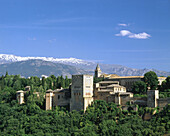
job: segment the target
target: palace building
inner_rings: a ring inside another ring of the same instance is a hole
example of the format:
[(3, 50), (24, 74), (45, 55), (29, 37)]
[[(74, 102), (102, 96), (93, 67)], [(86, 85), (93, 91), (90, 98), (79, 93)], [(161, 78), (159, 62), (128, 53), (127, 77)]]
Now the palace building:
[[(134, 83), (137, 81), (144, 81), (144, 76), (119, 76), (115, 74), (108, 74), (102, 73), (101, 69), (100, 68), (98, 64), (95, 70), (95, 77), (98, 78), (104, 78), (105, 81), (118, 81), (120, 85), (126, 87), (127, 91), (130, 92)], [(163, 84), (161, 83), (167, 78), (165, 77), (158, 77), (159, 85)]]
[[(91, 75), (72, 75), (72, 83), (68, 89), (62, 89), (64, 88), (53, 90), (50, 89), (46, 91), (45, 99), (46, 103), (46, 107), (45, 108), (46, 110), (50, 110), (54, 107), (59, 106), (65, 107), (70, 111), (76, 110), (79, 111), (81, 110), (86, 111), (87, 107), (92, 104), (93, 100), (104, 100), (107, 102), (113, 102), (118, 105), (121, 105), (122, 107), (127, 105), (127, 103), (136, 104), (144, 106), (153, 107), (158, 107), (162, 108), (168, 104), (169, 102), (170, 104), (170, 98), (159, 98), (159, 91), (157, 90), (148, 90), (147, 93), (147, 97), (133, 97), (133, 93), (130, 92), (132, 86), (135, 81), (143, 81), (143, 76), (130, 76), (124, 77), (113, 74), (102, 74), (102, 73), (98, 64), (95, 70), (95, 77), (97, 78), (104, 77), (104, 81), (99, 82), (97, 83), (93, 83), (93, 76)], [(19, 105), (24, 103), (24, 94), (28, 91), (30, 90), (30, 86), (25, 88), (26, 91), (19, 90), (16, 95)], [(165, 81), (165, 77), (159, 77), (159, 82), (161, 83), (164, 79)], [(34, 92), (35, 94), (39, 94), (39, 92)], [(36, 96), (39, 97), (39, 95)]]

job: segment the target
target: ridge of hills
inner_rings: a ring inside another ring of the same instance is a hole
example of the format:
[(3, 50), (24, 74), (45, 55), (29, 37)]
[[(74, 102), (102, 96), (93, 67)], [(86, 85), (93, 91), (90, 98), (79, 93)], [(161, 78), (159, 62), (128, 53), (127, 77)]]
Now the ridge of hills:
[[(4, 54), (0, 54), (0, 74), (5, 74), (6, 70), (7, 71), (11, 74), (19, 74), (25, 77), (33, 76), (37, 76), (40, 77), (41, 75), (45, 75), (49, 76), (49, 75), (53, 74), (56, 76), (61, 75), (71, 77), (72, 74), (94, 74), (94, 70), (97, 64), (96, 62), (81, 60), (83, 59), (69, 58), (63, 58), (43, 57), (23, 57), (12, 55)], [(115, 64), (103, 64), (101, 63), (99, 64), (103, 73), (110, 74), (116, 74), (120, 76), (141, 76), (145, 74), (146, 72), (150, 71), (154, 71), (159, 76), (169, 76), (170, 72), (162, 71), (154, 69), (137, 69)]]
[(20, 74), (20, 75), (25, 77), (36, 76), (41, 77), (43, 75), (48, 76), (52, 75), (59, 76), (61, 75), (71, 77), (71, 75), (76, 74), (84, 74), (87, 72), (83, 70), (75, 67), (73, 66), (63, 64), (59, 63), (54, 63), (49, 61), (37, 60), (28, 60), (26, 61), (22, 61), (10, 63), (5, 64), (1, 64), (0, 67), (0, 75), (4, 75), (7, 70), (9, 74), (15, 75)]

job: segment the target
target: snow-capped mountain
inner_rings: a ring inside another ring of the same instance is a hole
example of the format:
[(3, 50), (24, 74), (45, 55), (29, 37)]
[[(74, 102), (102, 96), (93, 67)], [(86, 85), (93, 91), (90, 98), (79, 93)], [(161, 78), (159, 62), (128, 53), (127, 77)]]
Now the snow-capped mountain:
[(30, 59), (32, 60), (20, 61), (11, 63), (1, 64), (0, 67), (0, 75), (4, 75), (8, 70), (8, 73), (14, 75), (18, 75), (18, 74), (24, 77), (36, 76), (41, 77), (43, 75), (49, 76), (52, 75), (58, 76), (63, 75), (64, 77), (67, 76), (70, 78), (71, 78), (71, 75), (76, 74), (84, 74), (88, 73), (89, 75), (88, 71), (83, 70), (76, 67), (60, 63), (55, 63), (48, 61), (34, 59)]
[[(15, 63), (20, 62), (32, 60), (40, 60), (48, 62), (57, 63), (74, 66), (76, 68), (83, 70), (87, 72), (87, 74), (94, 74), (94, 70), (97, 64), (96, 62), (81, 60), (83, 59), (69, 58), (62, 58), (44, 57), (24, 57), (12, 55), (4, 54), (0, 54), (0, 67), (4, 66), (3, 67), (5, 68), (3, 70), (4, 72), (0, 71), (3, 74), (6, 70), (10, 71), (8, 69), (12, 67), (9, 65), (3, 65), (1, 64)], [(154, 69), (138, 69), (130, 68), (125, 66), (114, 64), (101, 64), (100, 62), (100, 66), (103, 73), (114, 74), (116, 74), (120, 76), (141, 76), (145, 74), (145, 73), (149, 71), (153, 71), (159, 76), (169, 76), (170, 74), (170, 72), (161, 71)], [(32, 73), (32, 76), (36, 74), (34, 73)], [(19, 73), (21, 71), (18, 71), (18, 75)], [(67, 72), (64, 73), (67, 75)], [(62, 70), (65, 71), (65, 69)], [(82, 73), (80, 72), (79, 72), (80, 74)], [(12, 69), (11, 70), (12, 72)], [(22, 76), (22, 73), (21, 74)], [(31, 73), (30, 74), (31, 76)]]
[(72, 64), (77, 64), (90, 65), (89, 62), (79, 59), (73, 58), (61, 58), (45, 57), (24, 57), (12, 55), (4, 54), (0, 54), (0, 64), (2, 64), (12, 62), (24, 61), (29, 60), (37, 59), (47, 61), (49, 61), (57, 63)]

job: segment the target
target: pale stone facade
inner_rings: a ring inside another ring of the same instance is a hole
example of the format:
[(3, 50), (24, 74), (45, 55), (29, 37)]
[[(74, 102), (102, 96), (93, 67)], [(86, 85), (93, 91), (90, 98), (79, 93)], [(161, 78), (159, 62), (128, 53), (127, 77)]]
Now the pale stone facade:
[(104, 80), (113, 81), (119, 81), (119, 84), (122, 86), (126, 87), (127, 91), (131, 91), (133, 84), (137, 81), (143, 81), (143, 76), (121, 76), (117, 77), (107, 78)]
[(63, 106), (69, 108), (70, 111), (74, 110), (81, 111), (79, 110), (84, 110), (85, 111), (88, 106), (93, 102), (93, 76), (89, 75), (73, 75), (72, 78), (72, 82), (71, 89), (57, 89), (53, 91), (52, 90), (48, 90), (46, 93), (46, 110), (49, 110), (53, 108), (51, 107), (59, 106)]
[(120, 86), (118, 81), (102, 81), (100, 82), (95, 84), (95, 90), (100, 91), (111, 90), (109, 91), (116, 92), (126, 92), (126, 88), (124, 86)]
[[(137, 81), (144, 81), (144, 76), (119, 76), (115, 74), (106, 74), (102, 73), (101, 69), (100, 68), (98, 64), (95, 71), (95, 76), (96, 78), (99, 77), (99, 78), (103, 77), (105, 79), (103, 80), (110, 81), (118, 81), (120, 85), (126, 87), (127, 91), (129, 91), (129, 93), (132, 89), (133, 84)], [(166, 77), (158, 77), (159, 86), (160, 85), (161, 85), (164, 80), (165, 82)], [(96, 71), (99, 71), (100, 74), (97, 75), (96, 73), (97, 73)]]
[(74, 110), (78, 110), (79, 111), (83, 109), (85, 111), (88, 106), (89, 105), (90, 105), (93, 100), (93, 76), (89, 75), (73, 75), (72, 78), (71, 94), (70, 107), (70, 111)]
[(21, 90), (17, 91), (16, 94), (16, 98), (19, 104), (23, 104), (24, 102), (24, 95), (25, 93), (30, 91), (30, 86), (26, 86), (25, 89), (25, 91)]
[[(105, 78), (105, 80), (112, 81), (119, 81), (120, 85), (124, 86), (125, 88), (126, 86), (127, 91), (131, 91), (132, 89), (133, 84), (137, 81), (144, 81), (144, 76), (119, 76), (117, 77)], [(164, 80), (165, 82), (166, 77), (158, 77), (159, 86), (160, 85), (161, 85)]]
[(17, 100), (19, 104), (23, 104), (24, 102), (24, 91), (20, 90), (16, 92), (16, 94)]
[(133, 97), (133, 93), (127, 92), (126, 93), (126, 88), (122, 86), (120, 86), (118, 81), (102, 81), (100, 82), (95, 84), (94, 87), (94, 99), (97, 100), (105, 100), (107, 102), (113, 102), (119, 105), (124, 104), (126, 99), (128, 101), (129, 99)]
[(45, 96), (46, 100), (46, 110), (51, 110), (52, 108), (52, 100), (53, 94), (52, 90), (48, 90), (46, 93), (46, 98)]
[(161, 108), (169, 103), (170, 100), (164, 99), (159, 99), (159, 94), (158, 90), (148, 90), (147, 97), (142, 98), (140, 97), (136, 98), (133, 97), (133, 93), (129, 92), (126, 92), (126, 88), (123, 86), (119, 85), (119, 81), (102, 81), (98, 83), (94, 84), (94, 89), (93, 86), (93, 76), (89, 75), (73, 75), (72, 78), (72, 82), (71, 89), (58, 89), (53, 91), (51, 90), (46, 92), (46, 110), (52, 109), (52, 107), (59, 106), (68, 106), (71, 112), (73, 110), (81, 111), (79, 110), (83, 110), (85, 111), (88, 106), (95, 100), (104, 100), (107, 102), (113, 102), (118, 105), (126, 106), (126, 105), (129, 101), (131, 104), (135, 104), (143, 106), (153, 107), (157, 107), (158, 106)]
[(65, 106), (69, 107), (70, 103), (70, 90), (68, 89), (57, 89), (53, 91), (53, 106), (60, 106), (67, 107)]
[[(53, 90), (47, 90), (45, 97), (46, 103), (46, 110), (51, 110), (52, 108), (53, 107), (58, 106), (62, 106), (66, 107), (71, 111), (75, 110), (79, 111), (82, 110), (86, 111), (87, 107), (95, 100), (104, 100), (107, 102), (113, 102), (118, 105), (121, 105), (126, 106), (127, 102), (140, 105), (142, 106), (155, 107), (159, 106), (161, 108), (165, 106), (169, 103), (170, 103), (170, 98), (163, 99), (159, 99), (159, 91), (157, 90), (148, 90), (147, 95), (147, 97), (143, 98), (135, 98), (133, 97), (133, 93), (129, 92), (126, 92), (126, 85), (129, 89), (131, 85), (132, 87), (132, 83), (136, 81), (140, 81), (144, 78), (142, 76), (124, 77), (106, 76), (109, 78), (105, 78), (105, 81), (102, 81), (93, 85), (93, 76), (91, 75), (73, 75), (72, 78), (72, 83), (70, 88), (68, 89), (62, 89), (64, 88)], [(17, 92), (16, 96), (19, 103), (20, 104), (24, 103), (24, 93), (26, 92), (30, 90), (29, 86), (25, 88), (26, 91), (21, 91), (23, 90), (17, 91)], [(101, 74), (100, 68), (101, 67), (97, 66), (98, 74), (95, 74), (96, 76)], [(40, 92), (34, 92), (38, 97), (39, 93)], [(161, 82), (165, 79), (161, 77)]]
[(53, 106), (54, 107), (59, 106), (67, 107), (65, 108), (70, 109), (68, 108), (70, 105), (70, 89), (61, 89), (63, 88), (59, 89), (53, 90), (50, 89), (46, 91), (46, 100), (45, 98), (46, 102), (46, 107), (45, 109), (47, 110), (51, 110)]

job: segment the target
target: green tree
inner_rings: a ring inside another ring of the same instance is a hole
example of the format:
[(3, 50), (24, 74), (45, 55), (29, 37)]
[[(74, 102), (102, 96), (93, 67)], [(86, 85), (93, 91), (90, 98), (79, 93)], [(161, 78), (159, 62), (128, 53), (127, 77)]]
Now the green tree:
[(145, 94), (147, 90), (147, 88), (146, 83), (142, 81), (137, 81), (133, 84), (132, 91), (134, 94)]
[(148, 88), (149, 89), (153, 90), (157, 89), (158, 85), (159, 81), (158, 83), (158, 78), (155, 72), (151, 71), (150, 71), (144, 74), (144, 81), (146, 84)]
[(160, 94), (160, 98), (163, 98), (170, 97), (170, 76), (168, 76), (165, 81), (162, 82), (161, 86), (159, 86)]
[(65, 88), (65, 78), (64, 80), (63, 76), (61, 76), (61, 87), (64, 88)]
[(46, 81), (45, 77), (42, 77), (42, 85), (45, 90), (46, 88)]
[(59, 75), (57, 78), (57, 88), (61, 88), (61, 77)]
[(22, 88), (21, 85), (22, 85), (20, 80), (18, 80), (14, 82), (13, 88), (16, 90), (20, 90)]
[(104, 77), (99, 77), (101, 78), (94, 77), (94, 78), (93, 82), (96, 83), (103, 81), (104, 81)]
[(51, 80), (56, 80), (56, 77), (53, 75), (49, 76), (53, 79)]
[(68, 77), (66, 75), (65, 80), (65, 87), (69, 87), (69, 83), (70, 85)]
[(168, 76), (165, 81), (166, 81), (165, 87), (166, 86), (165, 88), (168, 89), (170, 89), (170, 76)]
[(8, 77), (8, 71), (6, 71), (5, 77)]

